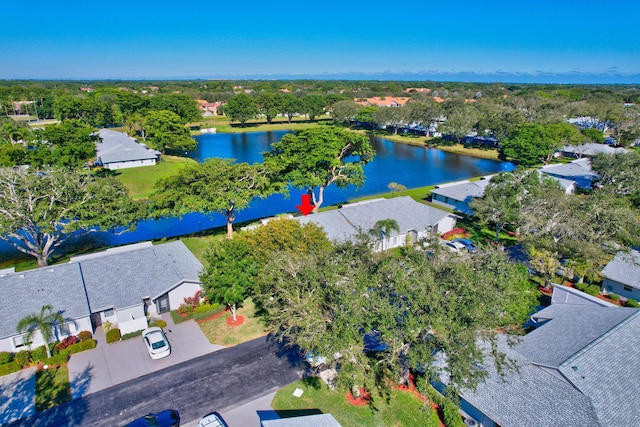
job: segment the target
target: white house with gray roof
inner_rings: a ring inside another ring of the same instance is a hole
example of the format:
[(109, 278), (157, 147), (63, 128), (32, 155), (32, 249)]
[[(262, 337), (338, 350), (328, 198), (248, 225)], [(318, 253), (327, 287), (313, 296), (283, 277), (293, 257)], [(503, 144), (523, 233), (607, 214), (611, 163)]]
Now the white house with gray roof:
[(595, 143), (587, 143), (580, 145), (569, 145), (560, 149), (556, 154), (561, 156), (578, 158), (591, 157), (602, 153), (607, 154), (626, 153), (629, 151), (622, 147), (615, 148), (605, 144)]
[(566, 164), (556, 164), (544, 166), (538, 169), (540, 172), (552, 177), (576, 182), (577, 186), (584, 189), (591, 189), (594, 182), (598, 177), (597, 173), (592, 171), (590, 159), (586, 158), (581, 158)]
[(440, 205), (470, 215), (473, 211), (469, 208), (468, 204), (473, 198), (482, 197), (490, 181), (491, 176), (472, 182), (468, 181), (464, 181), (440, 185), (431, 191), (432, 203)]
[(395, 220), (400, 228), (400, 232), (392, 231), (389, 236), (384, 236), (384, 245), (385, 249), (404, 246), (408, 239), (412, 242), (452, 230), (455, 226), (457, 217), (445, 211), (415, 201), (410, 197), (405, 196), (388, 199), (376, 199), (345, 205), (338, 209), (296, 218), (301, 223), (313, 222), (324, 230), (330, 240), (339, 242), (343, 242), (355, 239), (359, 233), (368, 233), (379, 220), (391, 219)]
[(631, 250), (627, 252), (618, 252), (614, 258), (608, 263), (602, 271), (604, 278), (602, 288), (606, 292), (616, 294), (624, 298), (640, 301), (640, 253), (636, 250)]
[(533, 316), (540, 326), (525, 336), (511, 348), (502, 335), (499, 340), (499, 348), (517, 366), (517, 370), (506, 370), (502, 376), (496, 370), (495, 365), (489, 358), (482, 367), (487, 373), (487, 378), (474, 390), (464, 390), (461, 394), (461, 409), (482, 426), (515, 426), (564, 427), (579, 426), (610, 427), (640, 425), (640, 405), (638, 401), (640, 386), (640, 309), (566, 304), (553, 304)]
[(152, 166), (158, 163), (161, 157), (161, 153), (137, 142), (134, 138), (130, 137), (124, 133), (107, 129), (99, 129), (100, 142), (97, 143), (97, 156), (96, 165), (100, 165), (107, 169), (113, 170), (144, 166)]
[[(22, 334), (17, 334), (16, 327), (20, 319), (39, 311), (45, 303), (60, 311), (67, 322), (55, 328), (59, 339), (86, 329), (92, 331), (107, 321), (117, 326), (123, 334), (147, 328), (147, 315), (154, 315), (176, 309), (184, 302), (184, 298), (192, 296), (202, 287), (198, 278), (203, 266), (181, 241), (177, 241), (154, 246), (149, 242), (112, 249), (97, 253), (72, 258), (69, 263), (45, 267), (18, 273), (10, 273), (0, 277), (0, 289), (6, 300), (14, 302), (12, 309), (0, 311), (0, 351), (18, 351), (26, 347)], [(36, 333), (32, 339), (32, 348), (44, 344), (40, 334)]]

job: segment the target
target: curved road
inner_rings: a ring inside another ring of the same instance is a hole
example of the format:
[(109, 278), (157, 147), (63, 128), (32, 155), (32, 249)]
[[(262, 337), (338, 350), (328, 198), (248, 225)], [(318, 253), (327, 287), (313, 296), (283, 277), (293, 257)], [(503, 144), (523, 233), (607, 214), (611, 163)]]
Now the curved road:
[(89, 395), (15, 423), (11, 426), (120, 426), (140, 416), (170, 408), (178, 410), (183, 423), (195, 420), (212, 411), (221, 411), (246, 403), (299, 379), (305, 367), (296, 350), (288, 350), (262, 337), (234, 347), (218, 351), (115, 386)]

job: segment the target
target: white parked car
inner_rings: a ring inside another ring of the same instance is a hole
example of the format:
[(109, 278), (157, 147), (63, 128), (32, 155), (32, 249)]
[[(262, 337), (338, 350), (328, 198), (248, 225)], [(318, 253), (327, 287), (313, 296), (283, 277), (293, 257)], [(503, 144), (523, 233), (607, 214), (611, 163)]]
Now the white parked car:
[(461, 243), (456, 241), (446, 241), (445, 243), (444, 241), (444, 246), (451, 252), (457, 253), (461, 252), (466, 251), (466, 247)]
[(213, 412), (203, 417), (199, 422), (196, 427), (229, 427), (225, 421), (222, 417), (218, 412)]
[(170, 355), (171, 351), (170, 345), (162, 329), (157, 327), (146, 328), (142, 333), (142, 337), (149, 354), (152, 359), (159, 359)]

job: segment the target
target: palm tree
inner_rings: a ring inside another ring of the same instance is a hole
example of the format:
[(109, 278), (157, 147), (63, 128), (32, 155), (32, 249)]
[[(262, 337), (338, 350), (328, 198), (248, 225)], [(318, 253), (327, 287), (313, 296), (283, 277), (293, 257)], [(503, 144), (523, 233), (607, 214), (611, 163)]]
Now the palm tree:
[(400, 228), (398, 224), (395, 220), (387, 218), (387, 219), (380, 220), (375, 223), (374, 227), (370, 230), (370, 234), (376, 239), (380, 239), (381, 245), (381, 249), (384, 250), (384, 241), (387, 240), (388, 242), (388, 237), (391, 232), (395, 231), (398, 233), (400, 232)]
[(50, 359), (51, 355), (49, 343), (53, 337), (53, 328), (56, 324), (60, 324), (64, 323), (64, 317), (58, 312), (52, 312), (52, 305), (43, 305), (39, 314), (31, 314), (21, 319), (18, 324), (17, 331), (20, 333), (27, 331), (24, 341), (29, 342), (33, 334), (37, 330), (39, 330), (44, 340), (44, 344), (46, 349), (47, 355)]

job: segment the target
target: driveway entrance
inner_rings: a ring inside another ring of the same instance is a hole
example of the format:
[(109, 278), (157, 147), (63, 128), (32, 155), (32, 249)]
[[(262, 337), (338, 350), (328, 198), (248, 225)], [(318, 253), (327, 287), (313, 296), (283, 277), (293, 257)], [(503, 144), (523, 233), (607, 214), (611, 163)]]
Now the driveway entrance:
[(68, 363), (71, 392), (74, 399), (112, 386), (218, 350), (225, 347), (210, 344), (195, 321), (187, 321), (175, 326), (169, 314), (165, 314), (161, 317), (167, 322), (167, 326), (164, 330), (171, 346), (171, 354), (167, 357), (157, 360), (150, 359), (148, 352), (141, 338), (137, 337), (111, 344), (106, 344), (102, 334), (95, 334), (99, 344), (95, 349), (75, 354), (71, 358)]

